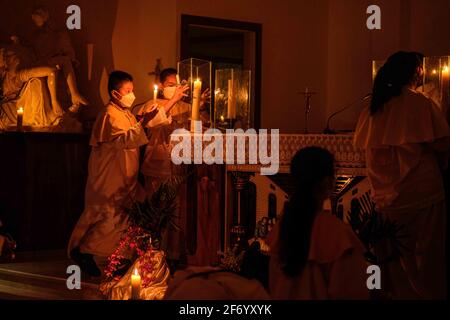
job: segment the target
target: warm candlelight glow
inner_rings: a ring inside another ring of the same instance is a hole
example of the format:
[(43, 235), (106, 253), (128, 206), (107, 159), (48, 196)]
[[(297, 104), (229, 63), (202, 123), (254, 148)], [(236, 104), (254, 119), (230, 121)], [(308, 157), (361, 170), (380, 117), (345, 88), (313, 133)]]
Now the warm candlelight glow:
[(154, 86), (153, 97), (153, 102), (156, 103), (157, 101), (158, 87), (159, 86), (155, 84)]
[(131, 298), (134, 300), (136, 300), (140, 298), (140, 294), (141, 278), (138, 272), (138, 270), (136, 267), (134, 270), (134, 274), (131, 275)]
[(448, 66), (444, 66), (442, 70), (443, 73), (449, 73), (449, 67)]
[(22, 131), (23, 127), (23, 115), (24, 111), (23, 107), (19, 107), (17, 110), (17, 131)]
[(223, 123), (225, 119), (223, 115), (221, 115), (220, 118), (220, 119)]
[(435, 69), (433, 69), (432, 72), (432, 74), (437, 74), (437, 70)]

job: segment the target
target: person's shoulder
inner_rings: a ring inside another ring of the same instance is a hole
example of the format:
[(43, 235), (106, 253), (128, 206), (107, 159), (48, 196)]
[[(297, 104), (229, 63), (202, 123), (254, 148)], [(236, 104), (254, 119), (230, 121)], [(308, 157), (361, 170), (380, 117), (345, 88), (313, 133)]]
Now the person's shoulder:
[(351, 227), (343, 222), (342, 220), (333, 215), (328, 211), (323, 211), (317, 215), (314, 225), (316, 227), (324, 229), (330, 229), (331, 232), (332, 230), (332, 234), (342, 234), (346, 235), (348, 234), (353, 235)]
[(119, 107), (114, 104), (110, 102), (105, 106), (104, 111), (105, 116), (113, 118), (122, 116), (124, 112)]
[(432, 99), (429, 97), (424, 93), (418, 91), (416, 90), (408, 89), (406, 90), (405, 91), (405, 96), (415, 102), (413, 105), (426, 106), (432, 105), (433, 103)]
[(363, 251), (363, 247), (360, 241), (355, 234), (350, 226), (346, 224), (335, 216), (328, 212), (323, 212), (318, 214), (315, 220), (311, 239), (310, 260), (314, 260), (321, 263), (329, 263), (338, 259), (345, 253), (351, 250)]

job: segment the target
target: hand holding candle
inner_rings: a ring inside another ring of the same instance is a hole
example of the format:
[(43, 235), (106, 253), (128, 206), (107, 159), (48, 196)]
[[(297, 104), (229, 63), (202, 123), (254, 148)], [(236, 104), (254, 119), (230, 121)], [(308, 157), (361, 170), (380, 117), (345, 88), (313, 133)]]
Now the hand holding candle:
[(135, 268), (134, 272), (135, 273), (131, 275), (131, 299), (134, 300), (139, 300), (140, 298), (140, 297), (141, 278), (138, 272), (137, 268)]

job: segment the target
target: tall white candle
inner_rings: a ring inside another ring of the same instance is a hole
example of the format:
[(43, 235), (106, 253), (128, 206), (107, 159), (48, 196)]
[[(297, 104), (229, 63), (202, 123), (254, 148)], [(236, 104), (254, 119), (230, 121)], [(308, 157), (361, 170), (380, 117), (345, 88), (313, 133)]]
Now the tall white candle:
[(234, 88), (234, 73), (232, 69), (231, 74), (231, 79), (228, 80), (228, 91), (227, 118), (230, 119), (235, 119), (236, 117), (236, 102)]
[(135, 273), (131, 275), (131, 299), (136, 300), (140, 299), (140, 292), (141, 282), (141, 278), (138, 272), (137, 268), (135, 268), (134, 272)]
[(449, 72), (449, 68), (446, 64), (442, 69), (441, 78), (441, 84), (440, 82), (441, 90), (441, 102), (443, 106), (444, 106), (447, 101), (449, 93), (449, 76), (450, 78)]
[(200, 79), (197, 79), (194, 83), (193, 96), (192, 105), (191, 126), (191, 131), (192, 131), (194, 123), (194, 121), (196, 121), (200, 120), (199, 110), (200, 104), (201, 95), (202, 83)]

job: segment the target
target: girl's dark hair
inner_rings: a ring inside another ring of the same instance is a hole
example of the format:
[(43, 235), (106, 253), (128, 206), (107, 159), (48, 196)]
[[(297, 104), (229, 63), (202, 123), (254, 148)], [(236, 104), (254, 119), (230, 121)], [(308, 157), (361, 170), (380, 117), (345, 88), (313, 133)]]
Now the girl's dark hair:
[(125, 72), (121, 71), (114, 71), (110, 73), (108, 81), (108, 92), (111, 98), (111, 92), (115, 90), (120, 90), (120, 89), (125, 82), (133, 82), (133, 77), (129, 74)]
[(325, 178), (329, 177), (334, 178), (334, 157), (329, 151), (318, 147), (307, 147), (297, 152), (291, 162), (291, 174), (295, 182), (295, 190), (290, 199), (286, 202), (280, 224), (278, 257), (281, 263), (282, 269), (286, 276), (294, 277), (299, 274), (308, 261), (311, 234), (314, 220), (321, 206), (318, 200), (321, 184)]
[(423, 55), (416, 52), (409, 52), (399, 51), (389, 57), (385, 64), (379, 69), (374, 81), (370, 111), (372, 116), (382, 109), (383, 105), (389, 101), (394, 97), (399, 96), (402, 92), (403, 87), (412, 83), (417, 75), (417, 68), (421, 66), (422, 64)]

